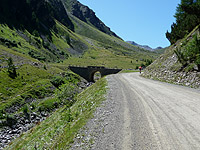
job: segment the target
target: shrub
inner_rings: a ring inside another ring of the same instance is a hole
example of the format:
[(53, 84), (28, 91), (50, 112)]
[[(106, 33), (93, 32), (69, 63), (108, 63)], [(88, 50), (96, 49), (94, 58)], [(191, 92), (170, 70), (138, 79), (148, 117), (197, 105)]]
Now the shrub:
[(177, 55), (178, 59), (178, 61), (184, 66), (182, 67), (186, 67), (189, 64), (193, 63), (197, 65), (198, 69), (199, 72), (200, 70), (200, 41), (197, 37), (196, 35), (193, 40), (187, 43), (186, 46), (183, 47), (175, 50), (175, 54)]
[(10, 57), (7, 62), (8, 64), (8, 73), (10, 77), (14, 79), (15, 78), (17, 77), (17, 74), (15, 66), (14, 66), (12, 58)]
[(47, 68), (45, 64), (43, 68), (46, 70), (47, 70)]
[(0, 110), (0, 119), (4, 119), (5, 117), (5, 112), (2, 110)]
[(36, 30), (35, 29), (32, 33), (34, 36), (39, 37), (40, 35), (38, 31)]
[(80, 77), (78, 75), (71, 73), (67, 72), (69, 73), (65, 73), (65, 75), (64, 75), (66, 80), (69, 82), (73, 82), (71, 83), (78, 84), (76, 83), (80, 82)]
[(9, 114), (9, 115), (6, 116), (6, 125), (10, 127), (12, 127), (15, 123), (16, 125), (17, 121), (14, 117), (14, 116)]
[(58, 88), (60, 86), (66, 82), (64, 81), (63, 77), (56, 75), (58, 76), (54, 76), (51, 80), (51, 83), (56, 87)]
[(24, 114), (28, 114), (29, 112), (29, 108), (27, 104), (26, 103), (22, 109)]
[(174, 51), (177, 56), (178, 60), (183, 66), (183, 67), (187, 66), (187, 58), (185, 58), (183, 52), (182, 53), (181, 49), (178, 48)]
[(65, 36), (65, 38), (67, 42), (67, 44), (71, 46), (70, 38), (68, 34)]
[(68, 122), (72, 122), (74, 120), (72, 115), (70, 107), (69, 106), (66, 116), (66, 121)]
[(68, 83), (67, 84), (63, 84), (59, 89), (57, 89), (55, 93), (57, 98), (59, 99), (61, 103), (68, 105), (71, 105), (73, 103), (74, 99), (74, 98), (78, 92), (78, 90), (77, 86), (73, 85), (75, 84)]
[(47, 99), (40, 103), (39, 106), (38, 110), (39, 112), (44, 111), (49, 111), (55, 109), (53, 108), (58, 108), (59, 104), (60, 103), (58, 103), (56, 98), (49, 98), (51, 99)]
[(150, 58), (150, 60), (148, 59), (144, 62), (146, 62), (145, 66), (147, 67), (148, 66), (153, 62)]

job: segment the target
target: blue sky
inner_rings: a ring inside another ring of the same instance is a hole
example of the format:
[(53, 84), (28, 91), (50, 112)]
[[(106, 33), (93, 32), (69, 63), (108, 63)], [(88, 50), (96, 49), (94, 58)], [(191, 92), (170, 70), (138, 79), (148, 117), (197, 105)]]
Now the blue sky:
[(167, 30), (170, 31), (172, 22), (175, 22), (174, 13), (175, 15), (177, 5), (179, 4), (181, 0), (79, 0), (82, 4), (86, 5), (92, 9), (100, 19), (118, 35), (126, 41), (128, 40), (137, 42), (138, 44), (151, 46), (153, 48), (160, 46), (165, 47), (170, 45), (169, 41), (166, 39), (165, 34)]

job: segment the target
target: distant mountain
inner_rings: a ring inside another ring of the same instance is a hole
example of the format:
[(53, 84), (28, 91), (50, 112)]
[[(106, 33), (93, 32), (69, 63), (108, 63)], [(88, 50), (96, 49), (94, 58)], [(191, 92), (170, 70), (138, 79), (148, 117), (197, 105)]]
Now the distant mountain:
[(162, 47), (158, 47), (154, 49), (147, 45), (141, 45), (133, 41), (127, 41), (127, 43), (131, 44), (144, 49), (146, 50), (153, 51), (163, 49)]
[(153, 50), (157, 50), (164, 49), (162, 47), (158, 47)]

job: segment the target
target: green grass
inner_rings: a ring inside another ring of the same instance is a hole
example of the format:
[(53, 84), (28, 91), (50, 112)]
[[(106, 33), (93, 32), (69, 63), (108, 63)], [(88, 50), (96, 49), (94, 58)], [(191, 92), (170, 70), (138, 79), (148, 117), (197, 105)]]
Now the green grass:
[[(42, 102), (44, 98), (53, 95), (55, 89), (54, 85), (52, 85), (51, 81), (54, 75), (60, 76), (60, 73), (65, 74), (69, 81), (70, 82), (76, 82), (76, 80), (80, 78), (76, 75), (72, 73), (66, 73), (67, 70), (62, 70), (62, 68), (59, 68), (55, 66), (52, 66), (48, 64), (43, 64), (40, 62), (30, 57), (0, 45), (0, 60), (2, 61), (1, 65), (3, 66), (7, 66), (6, 58), (12, 57), (14, 61), (14, 64), (23, 64), (21, 65), (17, 65), (17, 77), (13, 79), (9, 77), (8, 73), (6, 68), (2, 69), (0, 69), (0, 117), (2, 117), (2, 113), (6, 113), (5, 110), (18, 103), (21, 107), (22, 106), (27, 103), (26, 100), (31, 99), (40, 99)], [(33, 63), (34, 62), (38, 63), (38, 65), (32, 65)]]
[(132, 56), (127, 56), (114, 54), (116, 53), (109, 50), (104, 49), (100, 49), (98, 50), (89, 50), (86, 52), (85, 52), (83, 56), (79, 57), (71, 57), (66, 60), (62, 61), (64, 62), (57, 65), (60, 66), (67, 66), (71, 65), (80, 66), (104, 66), (110, 68), (115, 68), (130, 69), (134, 69), (137, 67), (135, 66), (139, 66), (143, 63), (146, 63), (140, 59), (136, 58), (138, 57)]
[(55, 104), (56, 102), (58, 106), (60, 102), (57, 98), (53, 97), (54, 98), (48, 98), (44, 100), (39, 102), (39, 104), (33, 103), (33, 106), (34, 104), (36, 108), (37, 106), (37, 110), (42, 111), (48, 111), (49, 112), (57, 107)]
[[(0, 24), (0, 30), (4, 31), (2, 33), (1, 31), (0, 37), (7, 39), (15, 43), (17, 43), (17, 47), (11, 47), (14, 48), (12, 49), (21, 53), (27, 54), (29, 51), (30, 50), (38, 51), (39, 50), (28, 42), (30, 41), (27, 41), (23, 38), (16, 32), (18, 31), (14, 29), (10, 29), (7, 25), (4, 25)], [(35, 37), (29, 33), (29, 32), (25, 30), (24, 33), (27, 37), (28, 38), (29, 38), (31, 42), (35, 42), (36, 44), (36, 39), (39, 40), (37, 39), (41, 40), (40, 39)]]
[(17, 78), (13, 79), (9, 77), (6, 69), (3, 69), (0, 73), (0, 94), (1, 92), (0, 99), (0, 110), (3, 111), (17, 102), (17, 103), (21, 103), (23, 104), (26, 99), (31, 98), (43, 98), (48, 95), (52, 93), (51, 88), (54, 86), (50, 83), (50, 79), (53, 75), (49, 73), (45, 70), (40, 68), (34, 67), (30, 65), (24, 65), (18, 69), (17, 70), (17, 74), (18, 74)]
[[(87, 122), (91, 117), (92, 119), (93, 113), (96, 109), (105, 99), (106, 89), (107, 83), (104, 77), (103, 79), (99, 80), (93, 85), (77, 96), (77, 100), (75, 104), (69, 109), (69, 108), (65, 106), (59, 109), (55, 112), (48, 118), (27, 132), (22, 134), (22, 135), (11, 143), (6, 149), (36, 149), (34, 148), (41, 149), (65, 149), (69, 148), (71, 143), (72, 143), (75, 136), (80, 128), (84, 126)], [(50, 103), (52, 102), (48, 102), (48, 104)]]

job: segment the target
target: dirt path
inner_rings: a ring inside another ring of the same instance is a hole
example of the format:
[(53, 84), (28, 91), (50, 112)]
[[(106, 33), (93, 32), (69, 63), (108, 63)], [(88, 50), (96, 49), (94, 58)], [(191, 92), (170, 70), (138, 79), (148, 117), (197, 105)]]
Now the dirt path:
[[(108, 100), (104, 103), (102, 107), (97, 110), (94, 117), (86, 126), (88, 130), (83, 132), (86, 132), (85, 138), (94, 141), (88, 145), (86, 143), (88, 149), (101, 150), (151, 150), (170, 150), (168, 149), (177, 150), (183, 150), (200, 149), (200, 91), (193, 89), (145, 79), (139, 76), (138, 73), (131, 73), (127, 74), (121, 74), (109, 76), (107, 77), (109, 85), (109, 89)], [(84, 145), (83, 147), (77, 147), (77, 149), (85, 149)]]

